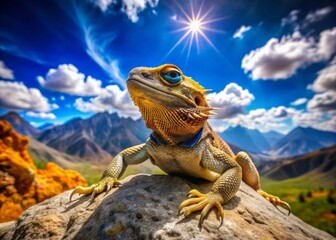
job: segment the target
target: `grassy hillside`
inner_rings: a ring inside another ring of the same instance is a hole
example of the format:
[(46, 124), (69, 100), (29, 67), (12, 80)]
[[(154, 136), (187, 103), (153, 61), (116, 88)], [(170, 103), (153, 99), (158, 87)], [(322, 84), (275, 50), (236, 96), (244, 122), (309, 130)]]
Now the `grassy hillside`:
[(292, 209), (292, 213), (311, 225), (328, 232), (334, 236), (336, 236), (336, 187), (329, 182), (323, 182), (311, 177), (305, 176), (281, 181), (276, 181), (265, 178), (261, 179), (263, 189), (270, 193), (278, 196), (283, 200), (289, 203)]

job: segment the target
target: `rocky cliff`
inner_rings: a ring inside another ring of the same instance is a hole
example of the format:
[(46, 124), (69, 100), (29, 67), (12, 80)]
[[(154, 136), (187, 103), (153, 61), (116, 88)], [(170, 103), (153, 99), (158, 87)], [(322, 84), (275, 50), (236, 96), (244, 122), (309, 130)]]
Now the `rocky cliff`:
[(108, 194), (100, 194), (95, 200), (93, 204), (89, 205), (89, 196), (75, 196), (74, 201), (68, 202), (71, 190), (49, 199), (26, 210), (17, 221), (0, 225), (0, 239), (7, 239), (283, 239), (333, 239), (332, 236), (305, 223), (293, 215), (287, 216), (284, 209), (281, 213), (271, 204), (260, 196), (244, 183), (242, 183), (240, 189), (232, 200), (224, 205), (225, 213), (224, 224), (218, 229), (219, 222), (217, 221), (215, 211), (211, 212), (205, 221), (202, 229), (198, 229), (199, 214), (193, 214), (186, 218), (177, 214), (178, 205), (186, 198), (186, 193), (192, 188), (196, 188), (202, 191), (207, 191), (212, 185), (208, 183), (193, 183), (183, 178), (163, 175), (136, 175), (124, 179), (120, 188), (111, 190)]
[(23, 211), (33, 205), (53, 196), (73, 188), (78, 185), (86, 185), (85, 180), (75, 171), (62, 169), (53, 163), (47, 163), (45, 169), (38, 169), (30, 157), (27, 148), (29, 139), (16, 133), (8, 122), (0, 121), (0, 222), (4, 222), (16, 219), (20, 216)]

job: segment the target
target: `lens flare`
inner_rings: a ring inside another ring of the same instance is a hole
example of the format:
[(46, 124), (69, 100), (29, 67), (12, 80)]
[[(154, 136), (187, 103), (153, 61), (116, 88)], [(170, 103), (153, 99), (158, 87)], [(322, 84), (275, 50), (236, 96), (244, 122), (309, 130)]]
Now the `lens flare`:
[(174, 31), (174, 33), (185, 32), (165, 56), (166, 57), (172, 52), (183, 42), (185, 42), (184, 50), (187, 46), (188, 48), (187, 60), (189, 58), (192, 46), (195, 42), (197, 48), (197, 52), (199, 52), (199, 46), (200, 36), (218, 53), (220, 54), (219, 50), (216, 47), (206, 34), (208, 32), (217, 32), (222, 33), (224, 32), (210, 27), (209, 28), (209, 24), (225, 19), (224, 17), (220, 18), (216, 18), (210, 19), (209, 14), (213, 11), (214, 7), (211, 8), (205, 11), (203, 10), (204, 2), (202, 2), (197, 11), (195, 11), (195, 7), (192, 3), (196, 1), (190, 1), (190, 9), (191, 13), (189, 15), (184, 8), (177, 2), (176, 3), (183, 15), (183, 19), (174, 18), (178, 23), (182, 25), (182, 27)]

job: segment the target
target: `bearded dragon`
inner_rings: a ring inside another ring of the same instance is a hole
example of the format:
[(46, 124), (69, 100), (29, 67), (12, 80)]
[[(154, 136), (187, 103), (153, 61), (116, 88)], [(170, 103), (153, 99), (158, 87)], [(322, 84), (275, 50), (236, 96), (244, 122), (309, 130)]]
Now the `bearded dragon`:
[(100, 181), (88, 187), (76, 187), (70, 197), (70, 202), (73, 194), (91, 194), (91, 203), (97, 194), (119, 185), (118, 179), (124, 172), (128, 165), (139, 164), (149, 159), (166, 173), (171, 174), (185, 175), (205, 179), (214, 183), (209, 193), (202, 193), (195, 189), (190, 190), (188, 195), (192, 197), (182, 202), (178, 211), (184, 210), (184, 216), (187, 216), (193, 212), (201, 210), (200, 227), (211, 208), (216, 207), (221, 227), (224, 217), (223, 204), (227, 202), (236, 194), (242, 180), (261, 195), (273, 204), (287, 207), (290, 214), (290, 206), (285, 202), (261, 189), (258, 171), (247, 153), (239, 152), (236, 156), (227, 143), (214, 132), (207, 121), (215, 109), (209, 106), (206, 97), (207, 90), (191, 78), (184, 75), (178, 67), (172, 64), (166, 64), (155, 68), (139, 67), (132, 69), (127, 80), (127, 87), (132, 100), (139, 109), (147, 127), (153, 130), (146, 143), (131, 147), (124, 150), (115, 156), (104, 172)]

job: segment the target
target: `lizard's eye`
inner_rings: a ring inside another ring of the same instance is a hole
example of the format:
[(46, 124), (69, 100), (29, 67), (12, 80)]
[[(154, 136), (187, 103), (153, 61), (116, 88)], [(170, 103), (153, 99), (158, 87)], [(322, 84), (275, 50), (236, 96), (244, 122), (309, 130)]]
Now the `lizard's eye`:
[(181, 73), (176, 70), (172, 70), (170, 71), (162, 72), (161, 75), (161, 77), (169, 83), (171, 84), (175, 84), (179, 83), (182, 79)]

